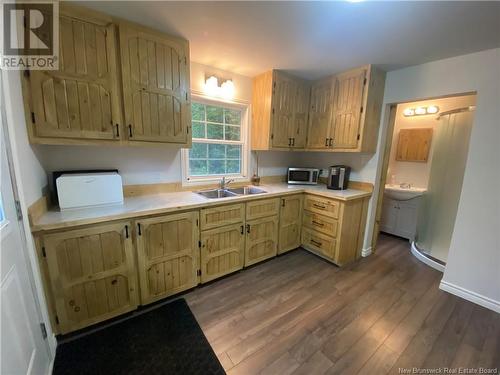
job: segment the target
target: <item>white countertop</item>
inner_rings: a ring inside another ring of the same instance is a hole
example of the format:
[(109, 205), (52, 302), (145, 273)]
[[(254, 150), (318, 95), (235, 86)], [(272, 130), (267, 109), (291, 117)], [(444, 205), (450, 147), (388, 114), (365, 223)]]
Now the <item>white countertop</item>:
[(371, 192), (351, 189), (340, 191), (327, 189), (325, 184), (308, 186), (302, 185), (289, 185), (285, 183), (260, 185), (259, 187), (267, 193), (222, 198), (218, 199), (209, 199), (190, 191), (166, 193), (125, 198), (123, 204), (110, 206), (86, 208), (61, 211), (55, 208), (45, 213), (32, 223), (32, 232), (52, 230), (81, 225), (106, 222), (113, 220), (133, 218), (159, 214), (226, 204), (243, 202), (271, 197), (304, 192), (343, 201), (358, 199), (371, 196)]

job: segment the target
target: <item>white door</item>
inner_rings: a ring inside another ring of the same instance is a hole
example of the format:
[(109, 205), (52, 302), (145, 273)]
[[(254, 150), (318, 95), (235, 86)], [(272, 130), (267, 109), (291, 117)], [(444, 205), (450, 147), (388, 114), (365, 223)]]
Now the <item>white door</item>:
[(0, 300), (0, 332), (1, 340), (0, 345), (1, 357), (0, 374), (4, 375), (31, 374), (36, 375), (49, 373), (49, 359), (48, 346), (42, 335), (40, 323), (42, 321), (33, 292), (25, 250), (21, 235), (21, 222), (18, 221), (5, 144), (4, 126), (5, 122), (3, 103), (0, 109), (0, 157), (1, 161), (0, 178), (1, 189), (0, 204), (0, 278), (1, 285)]

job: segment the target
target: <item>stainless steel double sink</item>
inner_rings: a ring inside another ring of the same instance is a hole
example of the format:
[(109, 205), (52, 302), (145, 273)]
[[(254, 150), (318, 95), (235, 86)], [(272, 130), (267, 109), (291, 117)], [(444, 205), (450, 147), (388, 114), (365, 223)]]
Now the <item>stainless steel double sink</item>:
[(239, 196), (244, 195), (250, 195), (257, 194), (266, 193), (266, 191), (252, 186), (246, 186), (237, 188), (213, 189), (198, 191), (196, 193), (206, 198), (213, 199), (218, 199), (222, 198)]

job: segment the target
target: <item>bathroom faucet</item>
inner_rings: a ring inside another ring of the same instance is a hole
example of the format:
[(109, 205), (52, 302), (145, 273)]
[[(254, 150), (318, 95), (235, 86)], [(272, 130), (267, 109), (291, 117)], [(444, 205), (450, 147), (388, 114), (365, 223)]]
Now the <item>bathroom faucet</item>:
[(229, 184), (234, 181), (234, 179), (230, 179), (226, 180), (225, 176), (223, 176), (219, 184), (220, 188), (220, 189), (224, 190), (228, 184)]

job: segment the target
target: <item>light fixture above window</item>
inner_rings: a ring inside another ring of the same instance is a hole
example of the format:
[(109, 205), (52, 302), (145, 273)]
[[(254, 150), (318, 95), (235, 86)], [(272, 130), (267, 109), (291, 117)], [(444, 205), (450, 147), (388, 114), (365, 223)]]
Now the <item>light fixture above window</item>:
[(406, 117), (419, 116), (431, 114), (435, 114), (439, 112), (439, 107), (434, 105), (429, 105), (431, 106), (424, 107), (422, 106), (414, 108), (407, 108), (403, 111), (403, 115)]
[(213, 75), (210, 76), (205, 79), (204, 90), (206, 95), (213, 97), (220, 97), (227, 100), (233, 99), (235, 93), (235, 89), (233, 81), (229, 79), (225, 80), (220, 80), (223, 83), (219, 86), (219, 78)]

